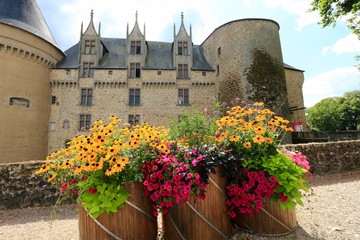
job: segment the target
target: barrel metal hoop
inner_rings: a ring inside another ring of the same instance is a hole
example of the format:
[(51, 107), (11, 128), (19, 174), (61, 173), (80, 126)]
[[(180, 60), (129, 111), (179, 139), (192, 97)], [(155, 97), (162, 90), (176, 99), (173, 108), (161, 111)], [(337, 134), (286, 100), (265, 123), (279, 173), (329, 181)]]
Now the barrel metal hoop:
[(201, 218), (212, 228), (225, 239), (228, 239), (228, 237), (226, 236), (215, 226), (201, 214), (188, 202), (186, 202), (189, 207)]

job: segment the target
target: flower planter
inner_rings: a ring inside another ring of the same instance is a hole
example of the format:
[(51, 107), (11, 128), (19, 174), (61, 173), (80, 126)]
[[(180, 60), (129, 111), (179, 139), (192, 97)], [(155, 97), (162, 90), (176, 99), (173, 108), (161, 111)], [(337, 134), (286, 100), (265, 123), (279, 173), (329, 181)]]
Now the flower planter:
[(125, 185), (125, 187), (130, 194), (129, 199), (125, 202), (125, 207), (120, 209), (115, 213), (109, 216), (105, 213), (102, 214), (95, 220), (90, 216), (82, 206), (79, 206), (79, 232), (81, 240), (104, 240), (121, 239), (128, 240), (155, 239), (157, 234), (157, 229), (156, 220), (152, 214), (152, 209), (150, 200), (143, 194), (143, 184), (139, 182), (137, 183), (130, 183)]
[(189, 240), (206, 239), (210, 239), (214, 240), (221, 239), (228, 239), (231, 235), (232, 227), (230, 217), (227, 213), (225, 190), (227, 182), (225, 178), (221, 177), (219, 173), (217, 175), (211, 173), (209, 183), (206, 190), (206, 200), (195, 199), (191, 198), (188, 202), (179, 204), (173, 207), (164, 217), (166, 239), (175, 240), (179, 239), (180, 240), (185, 239)]
[(274, 203), (269, 199), (264, 200), (264, 205), (261, 210), (252, 217), (244, 214), (240, 214), (233, 220), (236, 226), (241, 229), (248, 232), (257, 234), (262, 235), (280, 235), (289, 233), (295, 230), (297, 224), (296, 217), (296, 209), (282, 209), (278, 203)]

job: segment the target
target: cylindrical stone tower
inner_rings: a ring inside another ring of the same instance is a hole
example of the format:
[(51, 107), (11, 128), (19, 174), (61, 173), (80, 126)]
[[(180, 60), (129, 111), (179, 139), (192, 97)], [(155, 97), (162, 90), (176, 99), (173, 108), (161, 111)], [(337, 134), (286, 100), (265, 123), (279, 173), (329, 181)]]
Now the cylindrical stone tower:
[(44, 159), (47, 153), (47, 148), (49, 112), (51, 101), (51, 96), (49, 80), (50, 68), (56, 64), (63, 56), (62, 51), (58, 48), (54, 39), (47, 25), (35, 0), (24, 0), (20, 1), (6, 0), (1, 0), (0, 5), (0, 116), (0, 163), (40, 159)]
[(229, 103), (236, 98), (250, 102), (264, 102), (266, 107), (272, 109), (277, 114), (287, 118), (289, 113), (288, 107), (286, 83), (284, 69), (279, 32), (279, 26), (275, 21), (264, 19), (242, 19), (226, 23), (214, 30), (202, 44), (207, 59), (212, 66), (216, 66), (217, 78), (219, 85), (219, 99), (220, 101)]

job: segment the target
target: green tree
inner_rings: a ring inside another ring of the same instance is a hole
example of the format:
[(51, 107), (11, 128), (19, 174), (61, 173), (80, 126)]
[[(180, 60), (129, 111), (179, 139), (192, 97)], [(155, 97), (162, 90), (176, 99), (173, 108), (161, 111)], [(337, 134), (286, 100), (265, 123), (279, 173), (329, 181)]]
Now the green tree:
[(346, 17), (347, 25), (353, 32), (355, 34), (360, 38), (360, 0), (313, 0), (311, 4), (312, 8), (311, 7), (310, 11), (319, 11), (321, 17), (321, 21), (319, 22), (323, 27), (330, 26), (330, 25), (335, 26), (337, 21), (338, 20), (343, 17)]
[(315, 105), (307, 110), (307, 119), (310, 124), (314, 130), (323, 131), (351, 130), (360, 129), (360, 91), (353, 91), (351, 92), (346, 92), (343, 97), (337, 97), (325, 98)]

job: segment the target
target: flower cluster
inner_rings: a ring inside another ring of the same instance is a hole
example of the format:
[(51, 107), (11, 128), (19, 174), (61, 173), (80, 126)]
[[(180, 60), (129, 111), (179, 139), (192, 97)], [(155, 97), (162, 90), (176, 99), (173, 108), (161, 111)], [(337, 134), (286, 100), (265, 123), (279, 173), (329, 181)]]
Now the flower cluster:
[(175, 157), (173, 154), (161, 155), (157, 158), (144, 163), (142, 169), (145, 178), (143, 184), (145, 188), (145, 195), (150, 197), (150, 198), (153, 203), (153, 212), (156, 217), (159, 210), (164, 214), (175, 204), (188, 201), (192, 195), (198, 196), (201, 199), (205, 199), (205, 193), (206, 185), (199, 173), (195, 172), (192, 168), (202, 161), (201, 155), (200, 155), (192, 159), (191, 154), (187, 154), (183, 157), (178, 153), (182, 152), (179, 148)]
[(298, 151), (294, 151), (286, 150), (286, 149), (282, 152), (291, 158), (294, 162), (296, 165), (300, 165), (301, 166), (306, 170), (310, 170), (310, 165), (308, 161), (307, 162), (307, 157), (300, 152)]
[(126, 182), (142, 181), (143, 175), (139, 173), (139, 169), (143, 162), (156, 157), (160, 154), (165, 154), (169, 153), (167, 136), (169, 131), (163, 127), (158, 127), (150, 126), (146, 123), (132, 127), (128, 124), (121, 124), (121, 119), (111, 116), (109, 124), (105, 125), (102, 120), (97, 120), (90, 129), (89, 135), (80, 135), (71, 140), (68, 147), (62, 149), (51, 154), (47, 157), (47, 161), (35, 174), (44, 174), (47, 179), (59, 188), (62, 197), (76, 197), (79, 202), (95, 217), (104, 212), (110, 213), (116, 211), (126, 200), (127, 194), (123, 187)]
[(255, 103), (251, 105), (239, 106), (235, 106), (226, 112), (226, 115), (217, 120), (218, 128), (216, 134), (217, 139), (222, 148), (232, 151), (234, 155), (237, 155), (242, 158), (263, 156), (276, 153), (278, 144), (284, 132), (293, 130), (288, 126), (289, 121), (281, 117), (277, 116), (270, 110), (264, 108), (263, 103)]
[(228, 211), (231, 217), (234, 218), (237, 216), (237, 212), (244, 214), (248, 214), (253, 217), (255, 213), (259, 212), (263, 204), (263, 198), (270, 198), (274, 194), (275, 188), (279, 186), (276, 177), (272, 176), (268, 177), (264, 171), (250, 171), (245, 167), (238, 176), (236, 181), (232, 181), (231, 185), (227, 186), (227, 190), (228, 200), (225, 202), (228, 206)]

